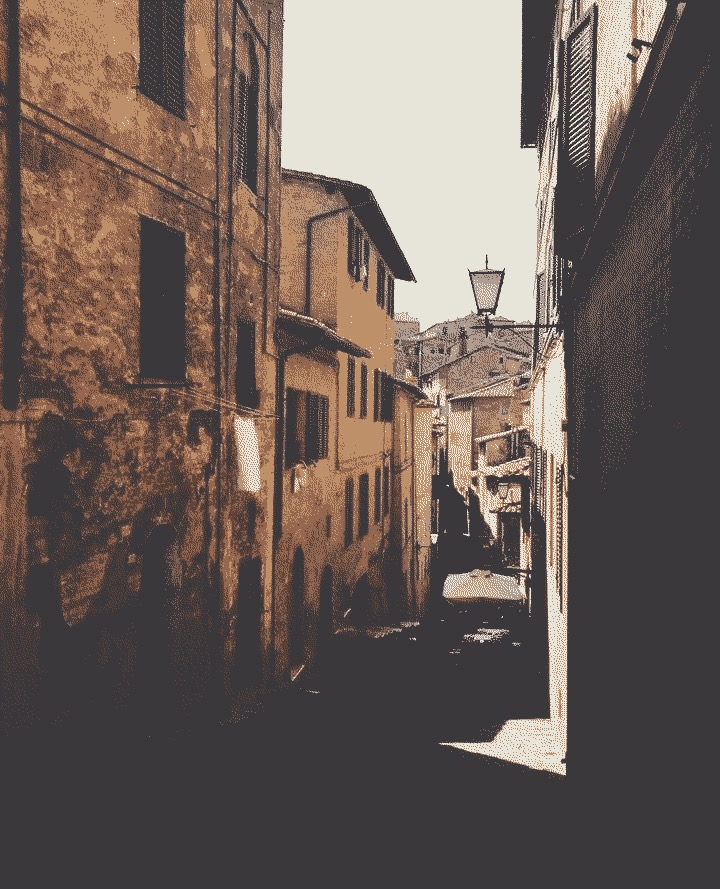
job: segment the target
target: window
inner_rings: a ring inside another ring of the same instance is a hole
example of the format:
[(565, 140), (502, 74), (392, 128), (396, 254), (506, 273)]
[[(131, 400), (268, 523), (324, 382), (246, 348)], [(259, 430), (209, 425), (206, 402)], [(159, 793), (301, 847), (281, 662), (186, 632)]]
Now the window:
[(556, 237), (561, 255), (572, 257), (580, 247), (590, 220), (594, 203), (595, 79), (597, 14), (594, 5), (591, 13), (571, 31), (565, 44), (561, 43), (559, 63), (560, 63), (561, 111), (560, 130), (561, 134), (558, 157), (558, 181), (556, 195)]
[(386, 293), (386, 272), (384, 263), (378, 259), (377, 270), (377, 290), (376, 299), (377, 303), (381, 308), (385, 309)]
[(385, 422), (391, 422), (393, 418), (393, 402), (394, 392), (392, 378), (382, 370), (380, 373), (380, 419)]
[(394, 318), (394, 278), (390, 275), (387, 276), (387, 309), (388, 315), (392, 318)]
[(255, 540), (257, 523), (257, 502), (253, 499), (249, 499), (247, 505), (247, 531), (249, 540)]
[(408, 501), (409, 500), (405, 499), (403, 508), (404, 532), (403, 536), (404, 538), (404, 542), (407, 542), (409, 538), (409, 514)]
[(374, 389), (373, 392), (373, 421), (380, 421), (381, 401), (381, 373), (379, 369), (374, 369), (373, 376)]
[(259, 401), (259, 395), (256, 385), (255, 353), (256, 345), (256, 330), (254, 322), (244, 319), (238, 319), (237, 324), (236, 355), (235, 382), (236, 404), (256, 409)]
[(370, 244), (368, 239), (364, 237), (363, 242), (361, 273), (360, 277), (363, 283), (363, 288), (367, 291), (369, 287), (370, 257)]
[(140, 374), (142, 378), (169, 381), (183, 381), (185, 377), (186, 346), (185, 313), (185, 234), (152, 219), (141, 217), (140, 236)]
[(369, 476), (366, 472), (359, 476), (359, 499), (358, 522), (358, 536), (363, 537), (368, 533), (369, 527)]
[(348, 242), (347, 263), (348, 273), (351, 278), (355, 280), (357, 265), (356, 245), (355, 234), (355, 224), (353, 216), (348, 216)]
[(329, 397), (291, 389), (287, 389), (285, 457), (286, 466), (291, 466), (301, 461), (312, 463), (328, 456), (329, 421)]
[(257, 192), (258, 170), (259, 106), (259, 66), (253, 43), (248, 35), (242, 35), (236, 45), (236, 68), (233, 99), (235, 112), (233, 147), (233, 160), (235, 180), (244, 182), (253, 192)]
[(345, 545), (348, 546), (352, 543), (354, 532), (354, 483), (352, 478), (348, 478), (345, 484)]
[(385, 465), (383, 468), (383, 515), (385, 516), (389, 515), (390, 487), (389, 466)]
[(348, 356), (347, 379), (347, 417), (355, 417), (355, 367), (356, 365), (354, 357)]
[(373, 517), (375, 525), (380, 522), (382, 501), (382, 475), (380, 467), (375, 469), (374, 484), (374, 513)]
[(360, 401), (359, 414), (360, 418), (366, 418), (368, 411), (368, 369), (366, 364), (362, 362), (360, 369)]
[(184, 59), (185, 35), (184, 31), (185, 5), (184, 0), (140, 0), (139, 8), (140, 63), (139, 70), (140, 90), (147, 97), (177, 116), (183, 117), (185, 111)]
[(509, 410), (509, 406), (508, 403), (502, 403), (501, 406), (501, 415), (505, 416), (508, 415)]

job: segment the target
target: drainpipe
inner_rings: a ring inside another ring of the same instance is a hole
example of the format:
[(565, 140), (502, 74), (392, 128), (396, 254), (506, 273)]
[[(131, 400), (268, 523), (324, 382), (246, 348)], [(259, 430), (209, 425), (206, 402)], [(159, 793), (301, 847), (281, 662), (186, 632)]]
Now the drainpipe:
[(304, 312), (307, 316), (312, 314), (312, 240), (313, 225), (317, 222), (334, 216), (353, 211), (358, 207), (364, 206), (370, 203), (369, 200), (358, 204), (334, 209), (311, 217), (307, 220), (306, 227), (306, 265), (305, 288), (305, 303)]
[(7, 26), (8, 32), (6, 69), (3, 73), (6, 83), (5, 109), (7, 149), (7, 163), (6, 180), (8, 211), (4, 255), (4, 263), (6, 271), (5, 296), (5, 309), (3, 321), (3, 406), (9, 410), (16, 410), (19, 404), (20, 380), (22, 369), (22, 350), (25, 323), (23, 302), (24, 280), (23, 276), (21, 190), (21, 150), (20, 101), (21, 97), (20, 68), (19, 0), (7, 0)]

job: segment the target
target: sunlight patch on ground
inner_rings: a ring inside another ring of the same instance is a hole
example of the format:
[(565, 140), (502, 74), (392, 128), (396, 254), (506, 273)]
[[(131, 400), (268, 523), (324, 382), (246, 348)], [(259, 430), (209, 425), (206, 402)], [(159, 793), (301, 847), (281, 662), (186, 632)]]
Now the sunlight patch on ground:
[(442, 742), (442, 746), (448, 746), (467, 752), (499, 759), (528, 767), (537, 770), (545, 771), (564, 776), (566, 772), (565, 764), (561, 761), (564, 756), (564, 742), (557, 723), (547, 719), (508, 720), (491, 742)]

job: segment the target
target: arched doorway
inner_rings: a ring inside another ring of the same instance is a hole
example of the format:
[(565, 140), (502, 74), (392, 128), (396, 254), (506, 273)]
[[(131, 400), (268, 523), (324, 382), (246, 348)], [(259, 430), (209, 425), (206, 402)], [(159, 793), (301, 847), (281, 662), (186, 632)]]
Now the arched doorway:
[(179, 699), (174, 647), (179, 617), (179, 596), (181, 584), (181, 567), (179, 543), (175, 529), (171, 525), (163, 524), (155, 527), (148, 537), (144, 550), (139, 606), (137, 668), (137, 696), (141, 722), (150, 731), (162, 731), (171, 727), (178, 717)]
[(305, 559), (302, 547), (297, 547), (293, 558), (291, 576), (291, 596), (289, 622), (289, 655), (291, 668), (298, 667), (304, 663), (305, 657)]

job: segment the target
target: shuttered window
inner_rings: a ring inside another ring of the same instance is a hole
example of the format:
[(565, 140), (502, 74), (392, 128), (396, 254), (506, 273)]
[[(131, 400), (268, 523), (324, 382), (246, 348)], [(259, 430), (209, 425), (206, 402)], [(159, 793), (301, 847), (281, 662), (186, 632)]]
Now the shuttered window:
[(385, 305), (386, 275), (385, 264), (380, 260), (378, 260), (377, 269), (377, 289), (376, 300), (378, 305), (384, 309)]
[(363, 288), (367, 291), (369, 288), (370, 266), (370, 245), (369, 241), (366, 237), (363, 241), (363, 256), (361, 274), (363, 284)]
[(140, 0), (139, 6), (140, 68), (139, 72), (140, 88), (143, 94), (175, 115), (183, 117), (185, 110), (184, 58), (185, 34), (185, 0)]
[(561, 139), (558, 166), (558, 196), (556, 219), (560, 245), (565, 255), (572, 255), (577, 249), (590, 220), (594, 202), (595, 74), (596, 39), (596, 12), (594, 6), (591, 12), (570, 34), (565, 45), (561, 44), (560, 61), (564, 74), (564, 82), (562, 86)]
[[(240, 38), (244, 45), (238, 48), (238, 56), (247, 56), (248, 72), (242, 69), (239, 58), (235, 81), (235, 90), (234, 103), (235, 109), (234, 132), (234, 171), (236, 180), (243, 181), (252, 191), (257, 192), (259, 121), (259, 67), (254, 47), (247, 35)], [(245, 52), (240, 52), (241, 47)]]
[(356, 363), (354, 358), (348, 355), (347, 380), (347, 417), (355, 417), (355, 373)]
[(393, 418), (393, 408), (394, 390), (392, 378), (386, 372), (381, 372), (381, 378), (380, 382), (381, 396), (380, 419), (386, 422), (391, 422)]
[(237, 324), (236, 355), (235, 382), (236, 404), (256, 409), (259, 399), (259, 395), (256, 385), (255, 351), (256, 347), (256, 328), (254, 322), (246, 319), (238, 319)]
[(353, 216), (348, 216), (348, 240), (347, 263), (348, 273), (350, 277), (354, 279), (356, 274), (355, 235), (355, 226)]
[(395, 282), (392, 275), (388, 275), (387, 282), (387, 309), (388, 315), (392, 318), (394, 318), (394, 286)]
[(375, 469), (374, 484), (374, 523), (379, 523), (381, 517), (382, 499), (382, 475), (380, 467)]
[(386, 464), (383, 468), (383, 515), (386, 516), (389, 514), (390, 502), (390, 475), (389, 466)]
[(354, 535), (354, 483), (352, 478), (346, 480), (345, 487), (345, 545), (348, 546), (352, 543)]
[(359, 414), (360, 418), (366, 418), (368, 411), (368, 369), (366, 364), (362, 362), (360, 369), (360, 399)]
[(328, 456), (329, 424), (329, 401), (328, 397), (308, 392), (304, 392), (288, 388), (286, 407), (286, 427), (285, 458), (286, 466), (291, 466), (301, 461), (313, 463)]
[(381, 397), (381, 373), (378, 369), (374, 369), (373, 376), (373, 421), (380, 421)]
[(171, 228), (153, 219), (141, 217), (140, 236), (140, 372), (141, 378), (168, 381), (182, 381), (185, 377), (186, 347), (185, 296), (185, 233)]
[(369, 527), (369, 476), (366, 472), (359, 476), (359, 499), (358, 522), (358, 536), (363, 537), (368, 533)]

